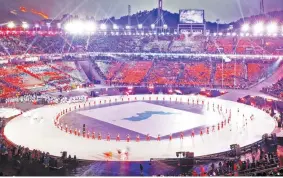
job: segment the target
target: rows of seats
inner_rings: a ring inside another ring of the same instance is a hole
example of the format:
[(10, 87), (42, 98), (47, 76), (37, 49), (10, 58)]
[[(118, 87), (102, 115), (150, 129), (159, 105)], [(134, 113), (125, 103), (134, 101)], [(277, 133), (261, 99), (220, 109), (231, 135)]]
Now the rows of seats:
[(152, 65), (152, 62), (150, 61), (129, 61), (124, 64), (123, 67), (115, 77), (113, 80), (113, 83), (128, 84), (137, 85), (141, 83), (145, 77)]
[(95, 61), (96, 65), (97, 65), (104, 76), (106, 80), (111, 80), (120, 69), (123, 64), (123, 62), (117, 61)]
[(183, 77), (180, 78), (179, 82), (181, 85), (185, 85), (202, 86), (209, 86), (210, 84), (211, 73), (212, 71), (210, 64), (208, 64), (204, 62), (197, 62), (193, 63), (187, 63), (185, 64), (185, 68), (183, 73)]
[(160, 61), (158, 62), (154, 62), (154, 63), (151, 70), (148, 75), (147, 78), (146, 82), (149, 84), (162, 85), (172, 85), (177, 84), (177, 79), (180, 73), (181, 69), (181, 63), (177, 62), (167, 61)]
[(221, 36), (209, 36), (184, 34), (172, 36), (171, 35), (157, 36), (151, 36), (145, 35), (135, 36), (117, 35), (109, 36), (105, 35), (85, 36), (59, 35), (51, 35), (20, 34), (16, 35), (0, 35), (0, 56), (31, 54), (41, 54), (45, 53), (50, 54), (55, 54), (81, 52), (127, 52), (125, 53), (134, 52), (156, 52), (201, 53), (205, 52), (210, 53), (220, 53), (255, 54), (283, 54), (282, 50), (283, 46), (282, 37), (255, 37), (237, 36), (233, 37)]
[(247, 71), (248, 81), (253, 82), (255, 82), (264, 77), (264, 74), (265, 76), (268, 70), (269, 65), (268, 63), (256, 62), (251, 62), (247, 64)]
[(232, 63), (217, 63), (216, 66), (214, 78), (214, 85), (221, 86), (222, 86), (223, 83), (223, 86), (228, 87), (238, 86), (241, 82), (238, 82), (243, 80), (245, 76), (244, 67), (244, 65), (240, 63), (236, 63), (230, 62)]

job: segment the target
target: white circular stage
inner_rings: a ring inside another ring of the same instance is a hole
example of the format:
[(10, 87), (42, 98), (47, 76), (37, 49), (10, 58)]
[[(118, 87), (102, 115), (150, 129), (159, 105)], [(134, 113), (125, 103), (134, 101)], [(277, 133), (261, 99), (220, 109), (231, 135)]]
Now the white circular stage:
[[(129, 96), (117, 96), (93, 98), (89, 99), (86, 103), (66, 104), (61, 104), (53, 106), (47, 106), (29, 111), (17, 117), (8, 123), (4, 130), (5, 137), (15, 144), (51, 153), (51, 155), (60, 156), (62, 151), (67, 151), (68, 155), (76, 155), (78, 159), (92, 160), (127, 161), (148, 161), (152, 158), (176, 158), (176, 152), (183, 151), (187, 151), (194, 152), (195, 156), (199, 156), (217, 153), (230, 150), (230, 144), (238, 144), (241, 146), (249, 145), (261, 139), (263, 134), (272, 132), (275, 127), (275, 123), (272, 117), (263, 111), (256, 108), (235, 102), (192, 95), (133, 95)], [(119, 142), (114, 140), (106, 141), (106, 136), (103, 136), (103, 140), (91, 139), (76, 136), (58, 129), (54, 124), (54, 120), (59, 112), (71, 109), (73, 112), (90, 117), (94, 115), (94, 119), (139, 133), (145, 135), (149, 133), (153, 138), (157, 138), (158, 133), (162, 136), (168, 135), (201, 126), (210, 127), (215, 124), (215, 132), (205, 133), (202, 137), (198, 134), (193, 138), (189, 135), (185, 135), (184, 139), (176, 138), (171, 141), (169, 139), (145, 141), (135, 142), (136, 135), (131, 136), (131, 142), (126, 142), (125, 139)], [(195, 105), (199, 105), (202, 109), (202, 114), (191, 113), (186, 111), (158, 106), (145, 101), (162, 101), (182, 103), (186, 106)], [(218, 131), (216, 124), (228, 118), (228, 114), (226, 110), (231, 110), (231, 122)], [(155, 116), (151, 115), (149, 117), (138, 120), (133, 120), (136, 116), (150, 111), (157, 113)], [(92, 109), (90, 108), (95, 105), (100, 105), (105, 107)], [(222, 108), (222, 112), (218, 112), (218, 105)], [(117, 150), (121, 150), (123, 153), (119, 155)], [(167, 112), (166, 114), (158, 114), (162, 111)], [(253, 115), (253, 121), (249, 118)], [(116, 102), (121, 104), (114, 105)], [(215, 111), (212, 110), (214, 105)]]

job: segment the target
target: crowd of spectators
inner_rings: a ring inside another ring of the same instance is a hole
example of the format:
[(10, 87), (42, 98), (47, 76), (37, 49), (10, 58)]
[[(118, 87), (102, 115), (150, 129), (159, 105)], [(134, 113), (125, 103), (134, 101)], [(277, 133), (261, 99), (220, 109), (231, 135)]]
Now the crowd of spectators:
[(269, 87), (264, 88), (263, 87), (262, 92), (269, 94), (278, 98), (283, 99), (283, 78), (281, 78), (281, 79), (276, 82), (276, 83)]
[(37, 54), (57, 54), (71, 52), (122, 52), (126, 53), (131, 52), (143, 52), (172, 53), (209, 53), (216, 54), (214, 53), (235, 54), (283, 54), (283, 45), (281, 37), (231, 37), (219, 37), (187, 34), (175, 35), (165, 35), (159, 36), (151, 35), (103, 35), (81, 36), (75, 36), (64, 34), (43, 34), (39, 32), (35, 34), (33, 33), (28, 34), (14, 33), (6, 35), (2, 34), (0, 37), (1, 46), (0, 47), (0, 54), (3, 56), (14, 55)]

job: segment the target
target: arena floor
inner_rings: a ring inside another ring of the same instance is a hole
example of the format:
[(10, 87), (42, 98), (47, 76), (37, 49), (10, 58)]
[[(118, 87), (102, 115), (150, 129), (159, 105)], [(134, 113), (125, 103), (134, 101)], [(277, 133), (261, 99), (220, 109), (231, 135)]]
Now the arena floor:
[[(135, 96), (119, 96), (92, 98), (86, 103), (86, 108), (83, 103), (71, 104), (64, 104), (53, 106), (47, 106), (29, 111), (9, 122), (5, 128), (4, 133), (7, 138), (12, 142), (16, 144), (43, 151), (48, 152), (53, 155), (60, 156), (62, 151), (67, 151), (68, 154), (75, 155), (80, 159), (90, 160), (129, 161), (147, 161), (151, 158), (176, 158), (176, 152), (183, 151), (187, 151), (194, 152), (196, 156), (211, 154), (229, 150), (231, 145), (236, 143), (243, 146), (253, 143), (261, 139), (263, 134), (272, 132), (275, 127), (275, 122), (269, 115), (258, 109), (238, 103), (226, 100), (202, 98), (197, 96), (147, 95), (139, 95)], [(86, 123), (86, 130), (92, 132), (101, 133), (103, 139), (101, 140), (79, 137), (61, 130), (54, 125), (54, 117), (64, 109), (69, 109), (73, 110), (60, 118), (60, 122), (67, 125), (74, 130), (76, 128), (82, 130), (82, 125)], [(231, 122), (218, 131), (217, 124), (228, 119), (230, 108), (231, 110)], [(121, 139), (120, 143), (114, 140), (119, 132)], [(151, 135), (151, 141), (144, 141), (147, 134)], [(182, 141), (179, 136), (182, 131), (186, 135)], [(111, 136), (111, 141), (106, 141), (106, 136), (109, 132)], [(127, 143), (126, 138), (127, 133), (131, 136), (131, 141)], [(135, 139), (137, 135), (140, 135), (141, 141), (136, 143)], [(158, 134), (161, 134), (161, 141), (156, 140)], [(173, 134), (173, 140), (169, 141), (169, 134)], [(194, 138), (190, 137), (193, 130), (196, 134)], [(222, 106), (222, 111), (218, 111), (217, 105)], [(209, 134), (206, 134), (206, 127), (210, 128)], [(205, 134), (201, 136), (199, 130), (203, 130)], [(212, 130), (212, 125), (216, 126), (214, 133)], [(250, 115), (254, 115), (254, 120), (250, 119)], [(196, 104), (197, 99), (201, 102)], [(120, 155), (118, 149), (122, 152)], [(204, 104), (200, 103), (204, 100)], [(228, 111), (226, 114), (226, 107)]]

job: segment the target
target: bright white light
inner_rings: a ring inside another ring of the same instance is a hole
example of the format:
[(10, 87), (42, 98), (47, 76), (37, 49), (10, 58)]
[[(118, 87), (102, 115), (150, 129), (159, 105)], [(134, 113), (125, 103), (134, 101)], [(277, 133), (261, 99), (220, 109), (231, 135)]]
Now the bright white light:
[(240, 33), (240, 36), (244, 36), (244, 33)]
[(227, 36), (231, 36), (231, 32), (230, 34), (228, 31)]
[(217, 35), (222, 36), (224, 34), (221, 32)]
[(101, 24), (100, 27), (101, 30), (106, 30), (107, 28), (106, 24)]
[(245, 32), (249, 31), (250, 27), (250, 25), (248, 24), (244, 24), (241, 29), (244, 33)]
[(128, 24), (126, 27), (127, 31), (128, 30), (131, 28)]
[(165, 23), (163, 26), (164, 29), (167, 29), (168, 27), (167, 23), (166, 25)]
[(277, 23), (273, 22), (271, 22), (271, 23), (267, 25), (267, 32), (271, 34), (276, 33), (277, 33), (278, 29), (278, 27)]
[(262, 33), (264, 29), (264, 25), (263, 22), (260, 22), (256, 23), (253, 27), (253, 31), (255, 34)]
[(14, 22), (12, 22), (12, 21), (8, 23), (7, 26), (7, 27), (11, 29), (11, 28), (15, 28), (15, 26), (16, 26)]
[(80, 34), (84, 32), (85, 28), (85, 27), (82, 21), (76, 20), (77, 21), (73, 21), (68, 23), (64, 26), (64, 29), (68, 32), (72, 34)]
[(236, 36), (237, 35), (234, 31), (232, 34), (232, 36)]
[(217, 34), (218, 33), (213, 33), (213, 36), (216, 36)]
[(29, 24), (26, 22), (24, 22), (23, 21), (22, 26), (24, 29), (28, 29), (29, 28)]
[(151, 29), (154, 29), (155, 28), (155, 24), (151, 24)]
[(138, 29), (142, 29), (143, 27), (143, 25), (142, 24), (138, 24)]
[(39, 24), (35, 24), (35, 28), (39, 28), (40, 27)]
[(118, 30), (119, 28), (117, 24), (113, 24), (113, 28), (114, 30)]
[(96, 30), (96, 24), (93, 22), (89, 21), (84, 23), (84, 27), (85, 31), (90, 32), (95, 32)]

